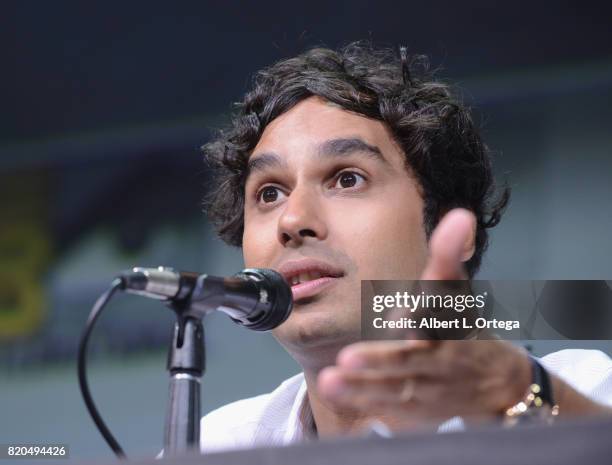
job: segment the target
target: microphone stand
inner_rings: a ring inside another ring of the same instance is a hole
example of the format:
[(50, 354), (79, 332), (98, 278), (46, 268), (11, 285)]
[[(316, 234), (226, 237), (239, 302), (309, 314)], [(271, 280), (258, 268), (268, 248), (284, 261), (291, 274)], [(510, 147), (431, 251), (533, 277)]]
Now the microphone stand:
[(207, 313), (217, 310), (227, 314), (235, 322), (252, 330), (265, 331), (275, 328), (287, 319), (292, 309), (292, 293), (283, 276), (273, 270), (259, 269), (246, 269), (231, 278), (213, 277), (201, 274), (175, 271), (169, 268), (135, 268), (122, 274), (113, 281), (111, 288), (97, 300), (90, 314), (79, 346), (78, 357), (78, 372), (80, 388), (87, 408), (100, 432), (118, 457), (124, 458), (125, 454), (102, 419), (91, 396), (86, 377), (86, 355), (87, 343), (96, 320), (117, 289), (167, 302), (176, 315), (171, 347), (168, 354), (167, 367), (170, 376), (169, 385), (169, 395), (164, 436), (163, 456), (171, 456), (185, 453), (198, 447), (200, 438), (200, 419), (201, 415), (200, 382), (205, 369), (204, 333), (202, 319)]
[(170, 376), (169, 385), (169, 396), (165, 428), (163, 457), (181, 454), (199, 448), (201, 406), (200, 399), (200, 381), (205, 369), (205, 358), (204, 333), (201, 318), (183, 315), (184, 308), (177, 304), (170, 305), (177, 315), (172, 342), (168, 355), (167, 368)]
[[(168, 356), (167, 369), (170, 375), (169, 397), (164, 438), (164, 456), (177, 455), (199, 448), (201, 407), (200, 398), (200, 381), (205, 369), (204, 333), (202, 319), (209, 312), (216, 308), (228, 314), (234, 321), (251, 329), (263, 331), (274, 328), (286, 320), (292, 310), (292, 300), (291, 291), (281, 275), (270, 270), (245, 269), (241, 274), (231, 278), (218, 278), (184, 272), (180, 278), (183, 282), (183, 288), (191, 289), (191, 293), (172, 301), (169, 306), (175, 313), (177, 318), (171, 347)], [(162, 288), (166, 283), (162, 280), (156, 289)], [(265, 286), (257, 286), (256, 282), (265, 282)]]

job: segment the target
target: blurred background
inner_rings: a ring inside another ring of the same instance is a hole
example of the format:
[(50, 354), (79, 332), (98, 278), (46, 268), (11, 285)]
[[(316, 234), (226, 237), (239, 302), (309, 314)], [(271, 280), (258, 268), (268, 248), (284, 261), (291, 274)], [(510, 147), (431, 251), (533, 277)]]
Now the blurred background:
[[(72, 459), (108, 458), (112, 455), (87, 414), (77, 387), (75, 356), (79, 335), (93, 302), (118, 271), (134, 266), (166, 265), (224, 276), (242, 269), (241, 252), (218, 241), (200, 208), (207, 180), (199, 149), (228, 118), (232, 102), (240, 100), (256, 70), (316, 45), (337, 46), (365, 38), (386, 46), (407, 45), (411, 52), (428, 54), (440, 77), (458, 86), (483, 129), (484, 138), (495, 153), (495, 169), (500, 181), (508, 180), (514, 191), (509, 211), (494, 233), (479, 279), (612, 279), (612, 9), (608, 2), (370, 2), (355, 0), (348, 2), (118, 2), (4, 2), (0, 19), (1, 94), (0, 166), (0, 442), (53, 442), (70, 444)], [(167, 390), (165, 355), (173, 322), (170, 311), (153, 301), (122, 295), (114, 299), (100, 321), (91, 343), (90, 383), (101, 413), (130, 457), (153, 456), (161, 449)], [(208, 365), (203, 384), (203, 413), (239, 398), (269, 391), (299, 369), (268, 334), (256, 334), (235, 326), (221, 315), (206, 319)], [(536, 355), (567, 347), (568, 343), (532, 343)], [(609, 342), (574, 342), (577, 347), (598, 347), (610, 353)]]

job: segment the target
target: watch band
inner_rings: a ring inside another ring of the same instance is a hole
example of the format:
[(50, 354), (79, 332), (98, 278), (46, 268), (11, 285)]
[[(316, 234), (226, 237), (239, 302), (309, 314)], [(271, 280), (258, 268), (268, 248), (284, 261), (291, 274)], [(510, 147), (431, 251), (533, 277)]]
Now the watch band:
[(551, 406), (555, 405), (552, 385), (548, 373), (537, 360), (534, 356), (528, 355), (532, 366), (532, 384), (537, 384), (540, 388), (539, 396), (543, 402), (547, 403)]
[(503, 422), (505, 426), (511, 427), (521, 423), (532, 423), (536, 422), (540, 423), (551, 424), (559, 412), (559, 406), (555, 404), (551, 380), (547, 372), (537, 360), (533, 356), (528, 356), (532, 367), (532, 381), (523, 400), (512, 406), (506, 409)]

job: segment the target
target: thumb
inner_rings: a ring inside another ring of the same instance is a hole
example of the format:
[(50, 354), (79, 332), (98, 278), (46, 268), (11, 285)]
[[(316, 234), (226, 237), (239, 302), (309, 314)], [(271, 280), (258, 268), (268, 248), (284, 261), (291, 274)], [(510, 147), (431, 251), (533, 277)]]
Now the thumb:
[(445, 215), (439, 223), (432, 234), (429, 244), (429, 257), (424, 271), (421, 277), (422, 280), (448, 280), (467, 279), (467, 274), (464, 268), (462, 259), (465, 253), (466, 245), (472, 243), (476, 220), (473, 213), (465, 209), (456, 208), (452, 210)]

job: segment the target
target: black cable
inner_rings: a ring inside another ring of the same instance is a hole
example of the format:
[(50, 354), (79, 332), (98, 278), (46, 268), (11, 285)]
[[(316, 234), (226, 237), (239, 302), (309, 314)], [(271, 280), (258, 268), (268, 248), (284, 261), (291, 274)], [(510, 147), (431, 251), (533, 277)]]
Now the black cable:
[(120, 278), (116, 278), (112, 283), (110, 288), (97, 299), (91, 311), (89, 316), (79, 344), (78, 355), (78, 378), (81, 391), (84, 401), (89, 412), (98, 429), (110, 447), (120, 460), (125, 458), (125, 453), (112, 434), (102, 419), (96, 407), (90, 392), (86, 374), (86, 353), (88, 341), (96, 321), (103, 309), (116, 291), (124, 287), (124, 283)]

